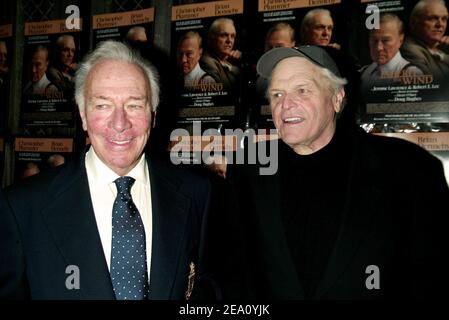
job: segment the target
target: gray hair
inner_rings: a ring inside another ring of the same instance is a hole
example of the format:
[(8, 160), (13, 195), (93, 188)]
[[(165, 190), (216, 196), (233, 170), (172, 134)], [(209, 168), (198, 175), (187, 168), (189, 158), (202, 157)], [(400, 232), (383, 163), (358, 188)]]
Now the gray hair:
[(135, 26), (131, 28), (130, 28), (127, 33), (125, 37), (127, 40), (131, 40), (132, 41), (135, 34), (142, 33), (144, 33), (146, 37), (146, 31), (144, 27), (140, 26)]
[(321, 8), (316, 8), (318, 9), (313, 9), (307, 12), (307, 13), (303, 18), (300, 27), (300, 31), (301, 41), (304, 42), (308, 33), (309, 33), (315, 14), (316, 15), (321, 13), (326, 14), (331, 18), (331, 13), (329, 10)]
[(56, 43), (58, 47), (63, 47), (64, 41), (66, 39), (70, 39), (75, 42), (75, 40), (73, 36), (72, 35), (64, 34), (66, 35), (62, 35), (57, 38)]
[[(317, 66), (321, 74), (324, 78), (328, 80), (328, 87), (333, 97), (334, 97), (338, 94), (337, 93), (344, 89), (345, 86), (348, 82), (346, 78), (340, 77), (336, 75), (332, 72), (329, 69)], [(345, 96), (341, 104), (339, 114), (341, 113), (347, 101)]]
[(159, 94), (160, 90), (158, 73), (152, 64), (140, 56), (141, 55), (123, 43), (111, 40), (107, 41), (103, 42), (92, 52), (85, 57), (76, 73), (75, 84), (75, 98), (80, 111), (84, 111), (85, 103), (85, 87), (86, 81), (93, 67), (99, 63), (106, 60), (117, 60), (135, 65), (141, 68), (149, 84), (152, 111), (156, 111), (159, 101)]
[[(404, 30), (403, 23), (400, 18), (396, 15), (391, 13), (383, 13), (380, 15), (379, 22), (381, 24), (390, 22), (394, 22), (396, 25), (398, 29), (399, 34), (404, 34)], [(375, 29), (374, 29), (372, 30), (377, 30)]]
[(273, 33), (276, 32), (284, 30), (288, 31), (290, 37), (290, 41), (293, 42), (295, 42), (295, 32), (294, 30), (289, 23), (283, 22), (279, 22), (272, 26), (268, 31), (266, 35), (265, 42), (267, 42), (270, 38)]
[(234, 22), (232, 19), (228, 18), (219, 18), (215, 20), (214, 20), (210, 27), (208, 31), (208, 43), (209, 47), (211, 45), (211, 41), (215, 39), (217, 36), (219, 29), (219, 27), (223, 24), (230, 24), (235, 27)]
[(418, 22), (424, 13), (426, 9), (427, 6), (431, 4), (439, 4), (445, 7), (446, 7), (445, 2), (444, 0), (421, 0), (415, 5), (410, 14), (409, 23), (410, 29), (413, 33)]
[(182, 35), (178, 42), (178, 47), (180, 47), (180, 46), (184, 40), (189, 39), (195, 39), (199, 42), (198, 43), (200, 50), (202, 47), (202, 39), (200, 35), (197, 31), (189, 31)]

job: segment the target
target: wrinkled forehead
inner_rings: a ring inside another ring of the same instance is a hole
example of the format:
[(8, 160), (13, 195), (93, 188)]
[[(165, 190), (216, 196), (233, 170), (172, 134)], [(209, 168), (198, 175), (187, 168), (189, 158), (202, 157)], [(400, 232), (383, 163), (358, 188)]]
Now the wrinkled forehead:
[(218, 28), (218, 35), (223, 34), (236, 34), (236, 32), (235, 28), (233, 24), (229, 22), (224, 22), (220, 24)]
[(323, 12), (319, 12), (314, 15), (312, 21), (312, 25), (320, 25), (333, 26), (333, 21), (331, 17), (328, 13)]
[(142, 82), (145, 86), (145, 91), (149, 98), (150, 95), (150, 81), (146, 73), (142, 67), (137, 64), (117, 59), (100, 59), (97, 63), (93, 65), (88, 74), (86, 78), (86, 86), (89, 87), (96, 83), (101, 83), (103, 79), (114, 79), (119, 82), (123, 82), (128, 83), (131, 78), (134, 82)]
[(448, 16), (448, 12), (447, 8), (443, 4), (434, 2), (436, 3), (430, 3), (428, 4), (424, 7), (422, 17), (425, 18), (426, 18), (430, 16), (436, 16), (441, 17)]
[(381, 22), (378, 29), (374, 28), (376, 29), (371, 30), (370, 35), (370, 37), (378, 36), (379, 35), (386, 34), (398, 36), (401, 34), (399, 26), (397, 22), (393, 21), (384, 21), (386, 22)]

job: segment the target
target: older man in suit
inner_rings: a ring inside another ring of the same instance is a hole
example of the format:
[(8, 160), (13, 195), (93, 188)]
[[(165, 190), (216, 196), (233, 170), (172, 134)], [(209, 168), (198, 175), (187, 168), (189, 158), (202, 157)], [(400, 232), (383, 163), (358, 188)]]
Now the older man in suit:
[[(225, 296), (275, 300), (298, 299), (382, 299), (442, 297), (447, 287), (446, 267), (442, 263), (447, 258), (447, 201), (449, 193), (440, 161), (416, 145), (397, 139), (371, 136), (352, 128), (337, 125), (337, 115), (344, 107), (345, 83), (334, 61), (323, 48), (312, 46), (302, 46), (297, 48), (276, 48), (264, 54), (258, 62), (257, 69), (261, 75), (270, 79), (268, 92), (274, 123), (280, 138), (277, 151), (278, 171), (272, 175), (261, 175), (261, 164), (230, 165), (227, 172), (229, 212), (222, 217), (228, 222), (218, 224), (228, 237), (217, 235), (217, 239), (226, 239), (217, 259)], [(249, 146), (247, 150), (257, 150)]]
[(209, 184), (204, 179), (157, 160), (144, 152), (150, 133), (159, 99), (159, 87), (154, 67), (122, 43), (107, 41), (86, 57), (77, 74), (75, 94), (84, 130), (88, 132), (91, 143), (77, 160), (22, 184), (7, 189), (6, 197), (13, 214), (7, 223), (18, 225), (6, 227), (9, 233), (0, 235), (0, 243), (13, 243), (18, 249), (16, 254), (1, 253), (0, 275), (0, 295), (37, 299), (181, 299), (190, 297), (193, 289), (202, 279), (201, 252), (209, 195)]
[(416, 4), (411, 13), (409, 22), (411, 35), (405, 41), (401, 49), (402, 55), (408, 60), (419, 67), (426, 74), (430, 74), (440, 81), (445, 82), (449, 73), (449, 37), (445, 35), (448, 17), (449, 17), (447, 8), (443, 0), (421, 0)]

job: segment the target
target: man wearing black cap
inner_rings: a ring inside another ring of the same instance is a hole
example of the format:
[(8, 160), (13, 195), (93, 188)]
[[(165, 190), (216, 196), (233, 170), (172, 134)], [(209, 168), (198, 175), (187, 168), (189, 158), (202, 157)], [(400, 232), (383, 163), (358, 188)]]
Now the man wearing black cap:
[(257, 71), (270, 80), (268, 92), (274, 122), (280, 139), (278, 147), (278, 171), (273, 175), (260, 175), (260, 165), (229, 165), (227, 182), (229, 186), (227, 224), (220, 225), (225, 243), (219, 259), (225, 298), (270, 299), (372, 299), (440, 297), (445, 287), (445, 270), (441, 262), (447, 254), (447, 207), (444, 203), (449, 197), (449, 192), (440, 161), (418, 146), (398, 139), (372, 136), (360, 131), (337, 126), (337, 114), (343, 110), (345, 95), (345, 82), (332, 58), (321, 47), (304, 46), (297, 48), (276, 48), (264, 54), (258, 62)]

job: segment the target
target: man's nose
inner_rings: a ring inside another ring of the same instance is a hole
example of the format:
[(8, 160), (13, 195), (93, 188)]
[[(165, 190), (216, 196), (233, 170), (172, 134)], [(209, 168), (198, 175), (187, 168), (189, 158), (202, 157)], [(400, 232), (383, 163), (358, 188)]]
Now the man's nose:
[(436, 22), (436, 26), (439, 27), (443, 27), (445, 24), (445, 20), (444, 22), (443, 18), (438, 18)]
[(131, 127), (131, 123), (128, 118), (127, 112), (123, 106), (118, 106), (120, 107), (115, 107), (113, 112), (111, 121), (111, 125), (114, 130), (118, 132), (122, 132), (130, 128)]
[(285, 109), (289, 109), (293, 107), (296, 103), (296, 99), (294, 95), (295, 94), (287, 93), (286, 93), (282, 101), (282, 108)]
[(376, 44), (376, 48), (379, 52), (380, 51), (384, 49), (384, 46), (382, 42), (380, 41), (379, 40)]

